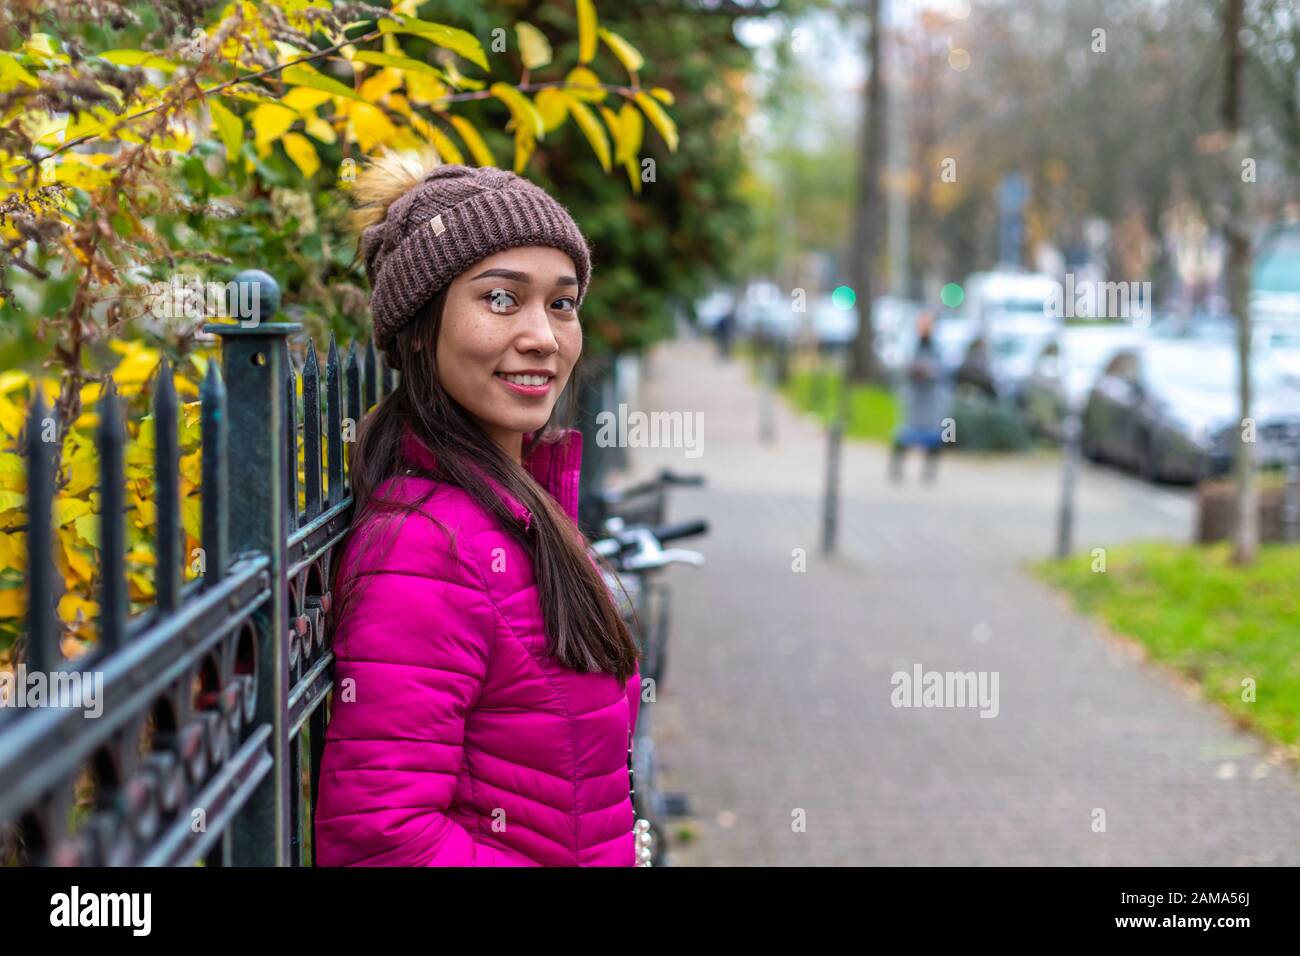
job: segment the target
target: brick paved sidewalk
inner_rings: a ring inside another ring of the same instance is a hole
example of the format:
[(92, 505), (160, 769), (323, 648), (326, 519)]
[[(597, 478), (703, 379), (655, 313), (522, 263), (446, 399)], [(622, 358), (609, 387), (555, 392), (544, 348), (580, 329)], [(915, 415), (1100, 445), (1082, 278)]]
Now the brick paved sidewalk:
[[(677, 844), (676, 865), (939, 864), (1300, 864), (1300, 781), (1255, 738), (1236, 731), (1214, 706), (1194, 699), (1167, 672), (1136, 659), (1128, 644), (1107, 637), (1019, 568), (1050, 549), (1060, 469), (1048, 454), (1004, 460), (946, 456), (933, 487), (915, 481), (920, 461), (910, 460), (907, 484), (888, 485), (883, 449), (854, 442), (844, 454), (842, 554), (826, 561), (817, 552), (826, 439), (821, 428), (778, 405), (778, 442), (766, 447), (758, 441), (758, 391), (742, 362), (721, 362), (704, 341), (661, 345), (645, 369), (637, 409), (703, 412), (703, 456), (687, 460), (680, 449), (632, 449), (630, 479), (667, 465), (708, 475), (708, 488), (675, 490), (670, 517), (708, 516), (713, 532), (697, 545), (709, 555), (705, 569), (673, 568), (673, 641), (669, 672), (653, 711), (669, 788), (689, 794), (693, 840)], [(1192, 521), (1189, 498), (1090, 467), (1081, 478), (1078, 547), (1089, 548), (1133, 537), (1186, 539)], [(928, 671), (998, 671), (1000, 712), (988, 720), (972, 709), (908, 709), (891, 706), (891, 675), (919, 663)], [(807, 551), (806, 573), (791, 570), (796, 547)], [(1097, 809), (1105, 811), (1105, 833), (1092, 830)], [(806, 833), (791, 827), (799, 811), (807, 818)]]

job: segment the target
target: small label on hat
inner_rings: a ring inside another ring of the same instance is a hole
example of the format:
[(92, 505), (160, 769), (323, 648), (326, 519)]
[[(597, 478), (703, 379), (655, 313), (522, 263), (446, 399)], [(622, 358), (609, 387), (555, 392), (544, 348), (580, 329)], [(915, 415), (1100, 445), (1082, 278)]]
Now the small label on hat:
[(435, 235), (440, 235), (447, 230), (439, 213), (432, 219), (430, 225)]

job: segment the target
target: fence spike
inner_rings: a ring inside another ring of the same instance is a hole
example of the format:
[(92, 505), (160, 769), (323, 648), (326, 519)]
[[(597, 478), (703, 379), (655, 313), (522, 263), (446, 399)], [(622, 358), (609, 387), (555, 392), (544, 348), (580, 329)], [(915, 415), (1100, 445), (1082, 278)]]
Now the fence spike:
[(97, 437), (99, 456), (101, 586), (100, 591), (100, 646), (102, 651), (109, 652), (121, 646), (125, 639), (128, 604), (125, 565), (126, 544), (124, 510), (124, 468), (125, 434), (122, 404), (113, 381), (110, 377), (106, 382), (100, 402), (100, 420)]
[(287, 340), (281, 340), (282, 360), (285, 368), (284, 391), (284, 413), (285, 441), (285, 493), (286, 497), (284, 511), (287, 530), (291, 532), (298, 527), (298, 485), (297, 472), (298, 450), (297, 387), (297, 374)]
[(365, 406), (364, 411), (368, 412), (377, 403), (381, 396), (379, 392), (379, 374), (378, 357), (372, 340), (367, 343), (365, 354), (364, 383), (364, 398)]
[(331, 331), (326, 371), (326, 429), (328, 481), (328, 502), (332, 506), (342, 501), (344, 494), (343, 482), (344, 470), (342, 455), (342, 429), (341, 372), (337, 343), (334, 335)]
[(347, 347), (347, 415), (352, 421), (352, 429), (354, 433), (361, 423), (361, 415), (365, 415), (365, 409), (360, 405), (366, 400), (361, 393), (361, 359), (356, 353), (356, 341)]
[(157, 501), (156, 557), (155, 582), (156, 599), (160, 612), (165, 613), (175, 610), (179, 604), (181, 581), (182, 532), (180, 519), (179, 476), (178, 405), (170, 366), (165, 355), (159, 364), (153, 398), (155, 437), (155, 486)]
[(52, 514), (55, 456), (57, 449), (57, 420), (52, 412), (47, 411), (41, 389), (37, 384), (35, 398), (31, 405), (27, 426), (27, 500), (28, 522), (27, 538), (28, 560), (28, 643), (25, 665), (31, 670), (48, 673), (62, 658), (59, 646), (59, 629), (56, 613), (58, 579), (53, 561), (53, 537)]
[(227, 395), (216, 358), (210, 360), (200, 392), (201, 403), (202, 481), (201, 496), (202, 514), (203, 588), (207, 589), (221, 580), (224, 574), (228, 548), (228, 450)]
[(322, 506), (322, 467), (320, 385), (318, 362), (314, 343), (308, 338), (303, 371), (303, 436), (306, 512), (309, 519), (319, 514)]

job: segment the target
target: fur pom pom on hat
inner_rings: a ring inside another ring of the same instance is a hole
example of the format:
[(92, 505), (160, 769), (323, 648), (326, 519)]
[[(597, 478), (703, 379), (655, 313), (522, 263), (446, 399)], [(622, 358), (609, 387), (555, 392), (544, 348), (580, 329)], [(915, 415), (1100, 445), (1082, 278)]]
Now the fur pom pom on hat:
[(359, 175), (354, 191), (361, 206), (353, 212), (353, 225), (361, 231), (361, 250), (372, 291), (371, 302), (376, 347), (389, 350), (396, 335), (436, 293), (473, 264), (507, 248), (531, 245), (553, 246), (568, 254), (576, 267), (579, 286), (575, 298), (580, 306), (590, 280), (591, 258), (588, 243), (566, 208), (540, 187), (506, 169), (440, 163), (428, 154), (417, 159), (391, 154), (377, 160)]

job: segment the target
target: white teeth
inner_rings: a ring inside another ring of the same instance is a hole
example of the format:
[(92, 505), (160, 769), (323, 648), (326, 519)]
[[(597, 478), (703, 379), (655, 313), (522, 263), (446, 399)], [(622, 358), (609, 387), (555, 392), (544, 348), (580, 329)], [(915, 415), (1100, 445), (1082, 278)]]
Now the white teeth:
[(502, 374), (501, 377), (513, 383), (528, 386), (538, 386), (546, 384), (549, 380), (548, 377), (539, 375), (512, 375)]

